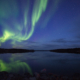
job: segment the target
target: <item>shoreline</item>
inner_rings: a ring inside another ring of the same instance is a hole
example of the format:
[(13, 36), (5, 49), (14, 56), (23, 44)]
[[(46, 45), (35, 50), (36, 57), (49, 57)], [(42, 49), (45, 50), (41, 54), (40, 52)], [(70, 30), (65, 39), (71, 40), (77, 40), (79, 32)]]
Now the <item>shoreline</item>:
[(4, 71), (0, 72), (0, 80), (4, 80), (2, 79), (6, 80), (10, 79), (8, 80), (59, 80), (57, 79), (62, 80), (67, 80), (65, 79), (69, 80), (67, 79), (72, 80), (80, 80), (80, 74), (79, 73), (75, 73), (75, 74), (71, 76), (72, 75), (68, 76), (64, 75), (59, 75), (51, 73), (47, 73), (46, 70), (47, 69), (45, 69), (41, 70), (38, 74), (36, 71), (33, 75), (28, 74), (30, 73), (25, 73), (21, 75), (22, 74), (7, 73), (9, 72)]
[(34, 50), (22, 49), (17, 49), (11, 48), (13, 49), (8, 49), (0, 48), (0, 53), (24, 53), (29, 52), (42, 51), (47, 51), (60, 53), (71, 53), (80, 54), (80, 48), (73, 48), (63, 49), (59, 49), (47, 50)]

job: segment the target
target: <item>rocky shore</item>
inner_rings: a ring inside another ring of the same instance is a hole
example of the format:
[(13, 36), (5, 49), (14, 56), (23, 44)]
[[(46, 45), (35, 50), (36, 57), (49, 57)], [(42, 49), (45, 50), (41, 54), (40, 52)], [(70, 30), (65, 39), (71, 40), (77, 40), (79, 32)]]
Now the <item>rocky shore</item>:
[(36, 71), (33, 75), (28, 74), (30, 73), (25, 73), (21, 75), (20, 74), (16, 74), (5, 72), (7, 71), (0, 72), (0, 80), (80, 80), (80, 74), (77, 74), (79, 73), (72, 75), (74, 76), (67, 76), (59, 75), (55, 75), (52, 73), (46, 73), (46, 69), (41, 70), (38, 74)]

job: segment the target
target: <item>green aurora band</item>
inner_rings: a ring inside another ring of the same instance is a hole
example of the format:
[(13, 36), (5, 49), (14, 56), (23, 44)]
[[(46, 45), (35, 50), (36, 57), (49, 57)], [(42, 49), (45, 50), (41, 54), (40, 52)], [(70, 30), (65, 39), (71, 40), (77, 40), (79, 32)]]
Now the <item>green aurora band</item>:
[[(32, 13), (31, 24), (31, 28), (28, 34), (27, 30), (28, 32), (28, 26), (29, 28), (28, 24), (29, 20), (28, 22), (28, 16), (29, 8), (30, 4), (29, 6), (30, 0), (24, 0), (27, 1), (23, 4), (26, 5), (22, 7), (22, 12), (25, 12), (23, 13), (24, 17), (23, 15), (23, 21), (21, 18), (19, 21), (19, 15), (18, 17), (19, 13), (19, 9), (18, 5), (17, 0), (3, 0), (5, 1), (1, 0), (0, 1), (0, 24), (2, 27), (3, 36), (0, 37), (0, 45), (8, 40), (12, 40), (11, 44), (12, 42), (13, 46), (17, 40), (17, 42), (23, 42), (21, 41), (27, 40), (31, 37), (34, 31), (36, 23), (38, 22), (42, 14), (46, 9), (48, 1), (49, 0), (35, 0), (34, 3)], [(22, 31), (25, 30), (25, 34), (23, 36)]]
[[(21, 70), (21, 73), (25, 73), (26, 71), (30, 73), (32, 75), (33, 75), (32, 71), (29, 65), (25, 62), (22, 62), (18, 59), (20, 58), (24, 58), (25, 59), (22, 54), (11, 54), (11, 57), (7, 58), (9, 59), (9, 62), (7, 63), (0, 59), (0, 72), (5, 71), (13, 73), (19, 73)], [(1, 59), (1, 55), (0, 57)]]
[[(30, 4), (30, 0), (24, 0), (24, 1), (22, 0), (21, 5), (21, 6), (20, 8), (18, 3), (17, 0), (0, 0), (0, 26), (3, 28), (0, 28), (2, 30), (2, 34), (4, 35), (0, 36), (0, 45), (1, 47), (2, 43), (4, 43), (9, 40), (11, 40), (11, 43), (14, 48), (18, 45), (19, 46), (23, 46), (19, 43), (24, 44), (20, 42), (22, 42), (28, 40), (32, 35), (35, 29), (36, 25), (40, 19), (40, 18), (45, 11), (47, 7), (48, 1), (50, 0), (34, 0), (34, 2), (32, 10), (31, 18), (29, 17), (30, 15), (29, 16)], [(14, 61), (14, 58), (17, 56), (13, 57), (13, 55), (10, 59), (10, 63), (7, 63), (2, 60), (0, 60), (0, 71), (14, 72), (15, 74), (15, 72), (18, 73), (20, 71), (21, 67), (24, 72), (25, 72), (26, 68), (31, 75), (32, 75), (32, 73), (31, 69), (27, 63), (23, 62), (22, 62), (19, 60)], [(53, 9), (53, 13), (51, 13), (52, 10), (50, 6), (50, 10), (49, 10), (45, 20), (43, 21), (44, 23), (40, 25), (46, 25), (50, 18), (56, 10), (56, 8), (58, 4), (59, 0), (54, 0), (55, 4), (54, 2), (52, 7), (55, 9)], [(22, 32), (24, 31), (25, 33), (23, 34)], [(29, 25), (30, 22), (31, 26), (29, 26)], [(29, 31), (29, 27), (30, 27), (30, 29)], [(22, 15), (19, 14), (21, 13)], [(20, 9), (21, 8), (21, 11)]]
[(31, 69), (27, 63), (23, 62), (20, 61), (20, 60), (9, 62), (11, 63), (6, 63), (1, 60), (0, 61), (0, 71), (5, 71), (10, 72), (17, 73), (21, 70), (19, 69), (22, 69), (24, 73), (26, 70), (27, 69), (30, 74), (33, 75)]

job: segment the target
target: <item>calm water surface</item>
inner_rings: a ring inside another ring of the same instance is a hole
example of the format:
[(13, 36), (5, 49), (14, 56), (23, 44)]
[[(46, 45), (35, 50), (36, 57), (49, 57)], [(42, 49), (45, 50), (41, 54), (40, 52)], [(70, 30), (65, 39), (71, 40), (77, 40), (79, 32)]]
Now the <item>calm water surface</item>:
[(32, 73), (34, 72), (38, 72), (43, 69), (45, 68), (47, 71), (48, 72), (53, 72), (55, 74), (59, 74), (68, 75), (76, 73), (80, 73), (80, 54), (74, 54), (70, 53), (72, 54), (67, 53), (63, 53), (47, 52), (37, 52), (37, 51), (33, 53), (29, 52), (30, 53), (24, 53), (10, 54), (11, 53), (4, 54), (0, 54), (0, 71), (4, 71), (15, 72), (19, 73), (28, 72)]

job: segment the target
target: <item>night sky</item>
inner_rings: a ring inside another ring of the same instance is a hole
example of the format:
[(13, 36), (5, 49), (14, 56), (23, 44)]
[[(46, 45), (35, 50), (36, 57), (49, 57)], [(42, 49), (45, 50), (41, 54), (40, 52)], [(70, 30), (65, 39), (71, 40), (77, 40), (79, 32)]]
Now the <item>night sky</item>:
[(32, 49), (50, 49), (65, 48), (69, 48), (80, 47), (80, 0), (0, 0), (0, 47), (3, 48), (15, 48)]

